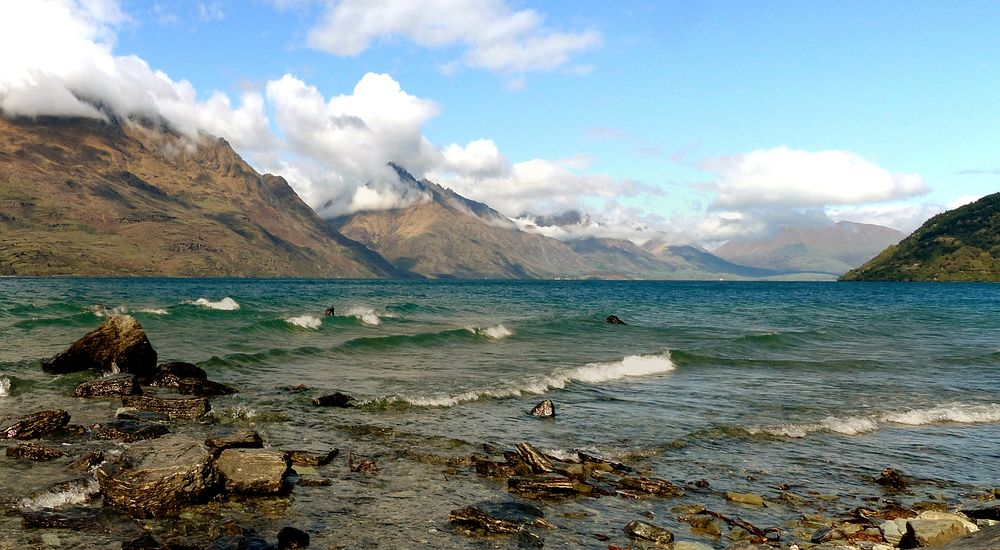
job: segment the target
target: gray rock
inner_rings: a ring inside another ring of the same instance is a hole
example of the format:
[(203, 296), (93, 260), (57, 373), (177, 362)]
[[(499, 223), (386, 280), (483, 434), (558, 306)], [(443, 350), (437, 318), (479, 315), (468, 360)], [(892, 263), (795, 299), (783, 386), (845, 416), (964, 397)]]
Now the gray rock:
[(222, 477), (227, 491), (245, 494), (276, 494), (281, 492), (284, 486), (284, 478), (289, 469), (289, 460), (284, 452), (268, 449), (226, 449), (219, 456), (215, 464), (216, 468)]
[(218, 490), (218, 477), (212, 463), (212, 453), (198, 441), (182, 435), (171, 434), (163, 437), (138, 443), (129, 448), (114, 462), (105, 463), (96, 470), (97, 479), (106, 503), (120, 509), (132, 517), (141, 518), (161, 517), (177, 513), (185, 506), (201, 502), (212, 496)]
[(954, 541), (949, 544), (945, 547), (949, 550), (973, 550), (996, 549), (1000, 548), (1000, 525), (995, 525), (986, 527), (975, 533)]
[(544, 418), (551, 418), (555, 416), (555, 408), (553, 402), (547, 399), (540, 402), (532, 409), (530, 413), (532, 416)]
[(906, 524), (907, 530), (899, 542), (899, 548), (911, 548), (931, 546), (941, 546), (954, 541), (966, 535), (966, 529), (962, 522), (956, 519), (909, 519)]
[(879, 527), (882, 533), (883, 538), (890, 544), (894, 546), (898, 546), (904, 534), (906, 534), (906, 519), (898, 519), (896, 520), (889, 520), (882, 523)]
[(60, 430), (66, 426), (70, 419), (70, 414), (62, 410), (46, 410), (0, 422), (0, 438), (31, 439), (40, 438)]
[(626, 524), (624, 528), (624, 532), (633, 538), (651, 541), (660, 544), (667, 544), (673, 541), (674, 537), (672, 532), (662, 527), (646, 522), (637, 520), (633, 520)]
[(122, 373), (106, 377), (88, 381), (82, 383), (77, 386), (74, 392), (75, 396), (80, 397), (120, 397), (141, 394), (141, 390), (133, 374)]
[(126, 397), (123, 401), (125, 406), (141, 410), (156, 412), (164, 414), (170, 419), (196, 419), (206, 414), (210, 409), (207, 399), (199, 397), (193, 398), (167, 398), (142, 395)]
[(133, 316), (110, 316), (104, 323), (75, 342), (65, 351), (43, 361), (42, 368), (46, 373), (61, 374), (91, 369), (101, 372), (121, 372), (134, 374), (140, 378), (147, 379), (152, 377), (156, 370), (156, 354), (138, 321)]

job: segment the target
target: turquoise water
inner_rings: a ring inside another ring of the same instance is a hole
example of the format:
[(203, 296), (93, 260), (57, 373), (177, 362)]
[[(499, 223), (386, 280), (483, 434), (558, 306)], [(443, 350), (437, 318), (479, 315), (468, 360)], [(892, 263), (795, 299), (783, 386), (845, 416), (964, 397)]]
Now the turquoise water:
[[(257, 518), (260, 530), (291, 523), (312, 532), (318, 547), (372, 545), (459, 547), (514, 544), (465, 538), (448, 527), (449, 510), (479, 501), (509, 499), (503, 484), (479, 478), (467, 467), (445, 462), (477, 452), (484, 441), (509, 446), (524, 440), (557, 454), (588, 448), (677, 482), (707, 479), (716, 490), (750, 491), (775, 499), (782, 482), (807, 500), (804, 505), (734, 510), (760, 525), (777, 525), (801, 513), (841, 514), (883, 493), (865, 478), (891, 466), (920, 481), (903, 501), (937, 499), (955, 507), (998, 485), (995, 469), (1000, 453), (1000, 285), (916, 284), (505, 281), (431, 282), (290, 280), (15, 279), (0, 279), (0, 395), (0, 417), (41, 408), (66, 408), (78, 424), (107, 420), (121, 403), (67, 397), (84, 374), (56, 377), (41, 373), (38, 361), (61, 350), (112, 313), (130, 313), (140, 320), (161, 359), (197, 362), (214, 379), (240, 388), (240, 394), (213, 400), (213, 422), (252, 426), (275, 448), (336, 448), (377, 461), (378, 475), (352, 474), (343, 458), (318, 472), (334, 481), (331, 487), (298, 487), (284, 503), (280, 519)], [(606, 533), (625, 546), (621, 525), (647, 511), (685, 539), (697, 540), (669, 511), (678, 501), (603, 498), (544, 505), (554, 529), (542, 533), (547, 546), (601, 547), (592, 534)], [(65, 463), (21, 465), (0, 457), (0, 477), (14, 500), (42, 494), (63, 474)], [(352, 411), (312, 407), (311, 398), (337, 390), (351, 394), (363, 404)], [(20, 532), (16, 519), (0, 519), (0, 538), (42, 545), (37, 535)], [(547, 422), (525, 415), (543, 396), (556, 402), (558, 418)], [(56, 533), (62, 542), (115, 540), (115, 534)], [(720, 511), (733, 510), (715, 494), (707, 493), (694, 499)], [(629, 325), (608, 325), (603, 319), (614, 313)], [(336, 316), (322, 316), (333, 305)]]

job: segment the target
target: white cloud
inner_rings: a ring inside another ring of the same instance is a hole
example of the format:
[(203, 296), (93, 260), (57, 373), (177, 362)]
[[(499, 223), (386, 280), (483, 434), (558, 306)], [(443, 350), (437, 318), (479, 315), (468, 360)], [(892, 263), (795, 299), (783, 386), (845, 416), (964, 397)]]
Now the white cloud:
[[(321, 23), (310, 31), (308, 41), (310, 46), (339, 56), (355, 56), (370, 48), (373, 42), (401, 37), (427, 48), (463, 46), (466, 51), (457, 64), (504, 74), (557, 69), (566, 64), (573, 55), (600, 46), (602, 39), (598, 32), (591, 30), (579, 32), (559, 32), (544, 26), (544, 16), (531, 9), (515, 11), (503, 0), (329, 0)], [(444, 70), (454, 70), (456, 62), (444, 66)], [(511, 80), (515, 86), (524, 80)]]
[(930, 190), (921, 177), (913, 174), (894, 174), (853, 153), (842, 151), (821, 151), (815, 152), (779, 147), (706, 160), (702, 164), (703, 169), (716, 174), (714, 207), (733, 209), (756, 206), (809, 207), (828, 205), (844, 205), (901, 199), (926, 193)]

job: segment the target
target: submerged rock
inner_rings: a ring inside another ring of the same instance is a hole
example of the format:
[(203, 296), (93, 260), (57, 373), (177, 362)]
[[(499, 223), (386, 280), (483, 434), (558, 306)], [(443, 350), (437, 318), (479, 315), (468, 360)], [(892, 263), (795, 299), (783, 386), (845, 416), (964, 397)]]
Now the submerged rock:
[(270, 544), (266, 539), (255, 534), (248, 534), (244, 535), (238, 535), (220, 538), (204, 548), (204, 550), (274, 550), (276, 547)]
[(908, 484), (908, 480), (905, 476), (891, 468), (886, 468), (881, 473), (877, 479), (876, 477), (876, 482), (891, 491), (900, 491), (905, 490)]
[(308, 547), (310, 543), (310, 537), (308, 533), (294, 527), (286, 526), (279, 531), (278, 536), (278, 546), (279, 550), (292, 549), (299, 549)]
[(177, 387), (180, 379), (207, 379), (207, 373), (199, 367), (191, 363), (183, 362), (168, 362), (160, 365), (155, 373), (151, 382), (151, 386), (164, 387)]
[(284, 485), (284, 478), (289, 469), (289, 461), (284, 452), (268, 449), (226, 449), (219, 456), (215, 464), (216, 468), (223, 478), (226, 490), (237, 493), (250, 494), (276, 494), (281, 492)]
[(170, 419), (196, 419), (206, 414), (211, 409), (206, 398), (163, 398), (143, 395), (126, 397), (123, 401), (125, 406), (141, 410), (157, 412), (164, 414)]
[(626, 323), (617, 316), (615, 315), (611, 315), (606, 318), (606, 322), (609, 324), (622, 325), (626, 325)]
[(142, 518), (161, 517), (176, 513), (185, 506), (204, 501), (216, 492), (218, 484), (218, 478), (212, 463), (212, 453), (198, 441), (186, 436), (172, 434), (159, 438), (138, 443), (126, 450), (117, 461), (103, 464), (96, 471), (98, 483), (105, 502), (122, 510), (131, 517)]
[(8, 447), (5, 452), (6, 456), (9, 458), (21, 460), (42, 461), (52, 460), (64, 456), (62, 451), (31, 442), (22, 442), (12, 447)]
[(335, 392), (335, 393), (319, 397), (313, 400), (313, 404), (318, 406), (347, 408), (355, 406), (355, 399), (351, 396), (341, 392)]
[(514, 502), (504, 502), (500, 503), (482, 503), (475, 506), (468, 506), (450, 511), (450, 522), (468, 535), (517, 535), (519, 547), (528, 546), (542, 547), (542, 542), (540, 537), (528, 530), (529, 526), (546, 525), (543, 518), (544, 514), (540, 508), (529, 504)]
[(101, 372), (121, 372), (134, 374), (140, 378), (148, 379), (155, 373), (157, 355), (138, 321), (133, 317), (126, 315), (118, 315), (110, 317), (96, 329), (86, 334), (74, 343), (66, 350), (44, 361), (41, 366), (46, 373), (61, 374), (91, 369)]
[(325, 453), (317, 453), (305, 451), (284, 451), (291, 463), (297, 466), (320, 466), (328, 464), (339, 455), (340, 450), (335, 448)]
[(213, 397), (238, 393), (237, 389), (227, 385), (206, 379), (194, 378), (183, 378), (178, 380), (176, 387), (179, 393), (185, 395), (192, 395), (206, 397)]
[(743, 504), (755, 506), (764, 506), (764, 499), (758, 495), (748, 493), (726, 492), (722, 494), (726, 500)]
[(540, 402), (532, 409), (530, 413), (532, 416), (544, 418), (551, 418), (555, 416), (555, 408), (553, 402), (547, 399)]
[(27, 529), (41, 529), (46, 528), (80, 530), (92, 530), (96, 528), (101, 514), (100, 509), (84, 507), (62, 509), (23, 510), (21, 514), (23, 527)]
[(220, 434), (210, 437), (205, 440), (205, 445), (210, 448), (214, 449), (218, 452), (228, 449), (235, 448), (263, 448), (263, 441), (259, 433), (253, 430), (238, 430), (230, 433)]
[(131, 420), (118, 420), (106, 423), (95, 429), (95, 436), (101, 439), (120, 440), (127, 442), (133, 442), (143, 440), (154, 439), (170, 433), (168, 428), (163, 425), (154, 423)]
[(633, 520), (626, 524), (623, 531), (631, 537), (638, 539), (651, 541), (660, 544), (667, 544), (673, 541), (674, 537), (673, 533), (665, 528), (646, 522), (637, 520)]
[(78, 384), (73, 394), (78, 397), (120, 397), (140, 394), (142, 393), (134, 375), (123, 373), (88, 381)]
[(0, 422), (0, 438), (31, 439), (40, 438), (60, 430), (66, 426), (70, 419), (70, 414), (62, 410), (46, 410)]

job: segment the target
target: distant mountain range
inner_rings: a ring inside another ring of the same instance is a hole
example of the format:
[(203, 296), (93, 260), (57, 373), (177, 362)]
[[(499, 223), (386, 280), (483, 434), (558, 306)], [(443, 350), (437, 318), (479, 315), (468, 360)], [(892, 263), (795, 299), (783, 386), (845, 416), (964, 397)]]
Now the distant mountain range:
[[(358, 213), (323, 221), (281, 177), (257, 173), (223, 139), (206, 137), (196, 144), (161, 125), (145, 122), (72, 118), (0, 119), (0, 173), (7, 183), (0, 187), (0, 275), (298, 276), (347, 277), (691, 279), (830, 278), (872, 256), (902, 235), (887, 228), (842, 222), (823, 231), (787, 230), (770, 242), (728, 243), (713, 253), (700, 248), (652, 240), (641, 246), (622, 239), (590, 238), (563, 241), (524, 230), (488, 205), (474, 201), (427, 180), (418, 180), (395, 164), (400, 184), (420, 199), (406, 208)], [(561, 223), (558, 215), (546, 223)]]
[(928, 220), (912, 234), (862, 266), (845, 274), (840, 280), (853, 281), (987, 281), (1000, 282), (1000, 193), (994, 193), (964, 206), (936, 215)]

